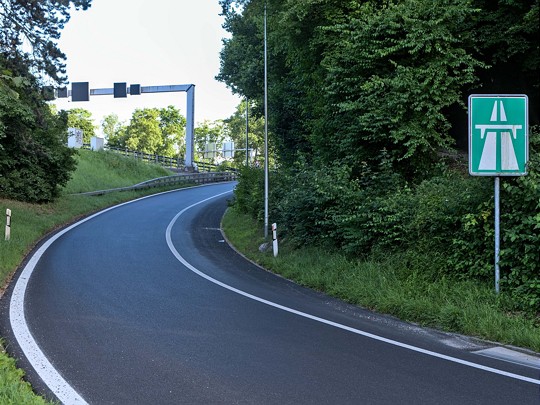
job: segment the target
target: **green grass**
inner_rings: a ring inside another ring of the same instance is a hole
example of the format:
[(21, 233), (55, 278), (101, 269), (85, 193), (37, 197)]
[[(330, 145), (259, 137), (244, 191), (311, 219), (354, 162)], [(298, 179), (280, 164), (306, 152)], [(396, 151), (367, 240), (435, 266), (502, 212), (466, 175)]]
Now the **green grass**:
[(436, 275), (437, 258), (417, 256), (393, 255), (366, 261), (350, 260), (341, 254), (314, 247), (295, 249), (281, 242), (278, 258), (274, 258), (272, 254), (259, 252), (258, 247), (263, 242), (261, 226), (249, 217), (238, 212), (233, 208), (228, 210), (223, 220), (223, 227), (229, 241), (248, 257), (274, 272), (307, 287), (313, 288), (351, 303), (379, 312), (394, 315), (404, 320), (447, 331), (455, 332), (529, 349), (540, 352), (540, 328), (538, 323), (522, 314), (509, 313), (503, 305), (504, 295), (497, 297), (491, 285), (470, 281), (460, 281)]
[[(171, 174), (161, 167), (144, 163), (107, 152), (92, 152), (83, 150), (77, 155), (78, 167), (69, 183), (62, 192), (62, 196), (52, 203), (40, 205), (24, 203), (0, 198), (1, 229), (4, 229), (6, 207), (12, 210), (11, 231), (11, 241), (5, 241), (2, 233), (0, 240), (0, 277), (3, 287), (7, 284), (23, 259), (43, 236), (61, 226), (71, 222), (78, 218), (107, 207), (146, 195), (179, 187), (159, 188), (126, 192), (117, 192), (99, 196), (70, 195), (74, 193), (114, 188), (132, 185), (146, 180)], [(34, 394), (30, 386), (22, 380), (23, 372), (15, 367), (15, 360), (9, 357), (0, 344), (0, 404), (37, 404), (48, 403), (42, 398)]]
[(30, 385), (22, 379), (24, 374), (20, 369), (16, 369), (15, 360), (7, 356), (2, 345), (0, 343), (0, 403), (4, 405), (19, 405), (23, 404), (32, 405), (39, 405), (48, 403), (41, 397), (35, 395)]
[(77, 158), (78, 166), (71, 179), (63, 191), (67, 194), (116, 188), (128, 186), (136, 184), (146, 180), (169, 175), (173, 173), (159, 166), (151, 164), (145, 164), (135, 159), (126, 158), (116, 153), (108, 151), (95, 152), (84, 150), (80, 150)]

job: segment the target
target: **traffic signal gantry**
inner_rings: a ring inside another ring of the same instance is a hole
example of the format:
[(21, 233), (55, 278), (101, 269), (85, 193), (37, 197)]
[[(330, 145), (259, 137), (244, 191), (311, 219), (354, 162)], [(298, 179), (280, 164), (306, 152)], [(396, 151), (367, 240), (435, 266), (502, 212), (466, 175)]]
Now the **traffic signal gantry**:
[(57, 90), (57, 98), (66, 98), (71, 97), (72, 102), (85, 102), (90, 101), (90, 96), (112, 95), (116, 98), (125, 98), (129, 95), (140, 95), (144, 93), (153, 93), (184, 92), (187, 94), (186, 122), (186, 148), (185, 165), (187, 169), (193, 168), (194, 154), (194, 106), (195, 84), (144, 86), (137, 84), (130, 84), (129, 86), (124, 82), (114, 83), (113, 88), (105, 88), (91, 89), (88, 82), (72, 82), (70, 91), (68, 88), (61, 88)]

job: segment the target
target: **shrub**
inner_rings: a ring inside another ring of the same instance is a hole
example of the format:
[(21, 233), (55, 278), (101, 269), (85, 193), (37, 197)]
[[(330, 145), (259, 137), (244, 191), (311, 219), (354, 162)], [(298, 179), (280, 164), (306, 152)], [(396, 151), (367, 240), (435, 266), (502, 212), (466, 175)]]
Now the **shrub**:
[[(414, 266), (414, 256), (430, 255), (434, 260), (428, 267), (424, 260), (417, 270), (437, 274), (444, 273), (451, 277), (492, 282), (493, 276), (494, 229), (493, 210), (493, 178), (467, 176), (461, 169), (442, 167), (434, 176), (416, 185), (404, 182), (403, 178), (393, 172), (389, 161), (383, 160), (375, 172), (366, 165), (360, 170), (358, 178), (351, 180), (351, 171), (345, 167), (313, 167), (302, 161), (289, 170), (284, 170), (271, 178), (271, 218), (280, 224), (280, 232), (296, 245), (315, 244), (340, 248), (352, 256), (361, 257), (400, 252), (405, 252)], [(501, 196), (501, 288), (512, 296), (513, 308), (533, 313), (540, 311), (540, 133), (538, 127), (531, 129), (529, 174), (521, 178), (503, 178)], [(262, 220), (264, 172), (250, 169), (242, 174), (237, 191), (237, 199), (242, 209)]]

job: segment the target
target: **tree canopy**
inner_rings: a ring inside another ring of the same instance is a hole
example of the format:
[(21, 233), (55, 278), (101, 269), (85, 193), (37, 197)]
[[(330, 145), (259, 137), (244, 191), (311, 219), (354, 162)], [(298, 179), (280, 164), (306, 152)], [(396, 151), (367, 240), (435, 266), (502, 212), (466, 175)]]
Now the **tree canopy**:
[[(51, 79), (58, 83), (65, 81), (65, 56), (58, 47), (56, 42), (60, 37), (61, 31), (69, 20), (72, 8), (86, 10), (91, 4), (91, 0), (67, 0), (57, 1), (45, 0), (35, 1), (13, 0), (0, 0), (0, 51), (8, 65), (23, 63), (43, 76)], [(24, 45), (28, 45), (31, 49), (27, 49)]]
[[(268, 36), (268, 136), (278, 163), (270, 173), (269, 217), (280, 225), (281, 236), (293, 244), (306, 244), (341, 250), (358, 258), (395, 257), (414, 263), (420, 257), (429, 257), (429, 265), (418, 268), (419, 277), (442, 276), (491, 280), (493, 264), (493, 187), (487, 178), (468, 177), (463, 153), (467, 150), (467, 98), (469, 94), (527, 94), (529, 99), (530, 153), (527, 176), (504, 179), (502, 206), (502, 230), (501, 281), (512, 297), (512, 308), (521, 308), (537, 316), (540, 312), (540, 280), (538, 268), (540, 218), (538, 214), (540, 197), (539, 172), (540, 124), (540, 75), (539, 0), (372, 0), (350, 1), (322, 0), (221, 0), (226, 30), (232, 35), (223, 41), (220, 72), (216, 77), (236, 93), (253, 101), (253, 113), (263, 116), (263, 17), (266, 4)], [(258, 219), (262, 218), (264, 176), (261, 170), (243, 170), (235, 195), (236, 207)]]
[(83, 130), (83, 142), (88, 144), (91, 142), (91, 138), (95, 136), (95, 128), (92, 117), (92, 113), (86, 109), (80, 108), (75, 108), (67, 111), (68, 119), (68, 128), (77, 128)]
[(103, 131), (107, 139), (110, 146), (120, 148), (125, 148), (151, 154), (158, 154), (164, 156), (172, 156), (183, 155), (185, 152), (185, 131), (186, 119), (177, 108), (172, 105), (164, 108), (152, 108), (136, 109), (132, 114), (130, 122), (126, 125), (120, 122), (116, 114), (111, 114), (105, 117), (101, 123)]
[(473, 92), (525, 93), (529, 95), (532, 124), (538, 122), (539, 78), (538, 1), (522, 0), (445, 0), (441, 1), (415, 0), (338, 2), (329, 0), (260, 0), (242, 1), (222, 0), (224, 27), (232, 34), (224, 43), (221, 53), (221, 67), (217, 79), (227, 84), (234, 92), (255, 101), (254, 112), (261, 114), (263, 102), (263, 6), (267, 4), (268, 28), (269, 118), (270, 140), (276, 147), (279, 161), (293, 163), (299, 154), (310, 161), (328, 164), (339, 162), (358, 168), (367, 163), (380, 161), (380, 152), (388, 153), (394, 167), (408, 177), (422, 176), (437, 159), (437, 153), (455, 145), (456, 138), (463, 137), (462, 124), (466, 123), (465, 104), (467, 95)]
[(43, 85), (53, 83), (60, 84), (65, 81), (65, 55), (61, 52), (56, 43), (72, 9), (88, 9), (92, 0), (35, 1), (11, 0), (0, 0), (0, 196), (33, 202), (45, 202), (54, 199), (69, 179), (70, 173), (75, 167), (75, 161), (72, 156), (73, 152), (67, 148), (67, 132), (68, 114), (62, 110), (59, 114), (52, 112), (44, 99)]
[(75, 162), (72, 157), (73, 151), (67, 148), (67, 113), (54, 114), (43, 100), (36, 80), (28, 73), (24, 76), (16, 76), (3, 65), (3, 60), (0, 55), (0, 116), (0, 196), (37, 203), (53, 200), (59, 194), (61, 187), (66, 184), (70, 177), (70, 173), (75, 167)]

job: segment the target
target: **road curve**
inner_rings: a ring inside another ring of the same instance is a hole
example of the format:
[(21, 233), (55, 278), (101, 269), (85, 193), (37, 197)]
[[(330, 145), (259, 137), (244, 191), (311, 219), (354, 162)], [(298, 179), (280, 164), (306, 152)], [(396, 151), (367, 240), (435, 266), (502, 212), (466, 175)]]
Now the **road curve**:
[(540, 404), (540, 370), (474, 354), (487, 346), (460, 337), (419, 328), (348, 305), (268, 273), (242, 258), (226, 244), (218, 226), (234, 185), (229, 183), (181, 190), (138, 200), (103, 212), (59, 234), (37, 250), (2, 299), (1, 333), (8, 339), (10, 350), (20, 361), (34, 387), (41, 393), (68, 403), (113, 404), (206, 404), (210, 403), (267, 404), (435, 404)]

